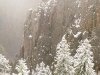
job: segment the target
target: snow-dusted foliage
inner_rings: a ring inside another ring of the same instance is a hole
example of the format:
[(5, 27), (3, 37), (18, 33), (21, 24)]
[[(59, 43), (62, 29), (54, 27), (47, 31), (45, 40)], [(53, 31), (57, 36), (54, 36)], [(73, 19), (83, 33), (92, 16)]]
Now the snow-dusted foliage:
[(71, 25), (77, 28), (81, 27), (80, 26), (81, 18), (77, 18), (76, 14), (73, 16), (76, 18), (74, 22), (76, 24)]
[(26, 60), (22, 59), (18, 61), (18, 64), (17, 64), (15, 69), (18, 71), (18, 75), (29, 75), (29, 71), (27, 65), (26, 64)]
[(62, 38), (61, 42), (59, 44), (58, 42), (57, 49), (55, 60), (57, 63), (55, 66), (55, 75), (74, 75), (73, 61), (73, 57), (71, 55), (69, 46), (67, 40), (65, 38), (65, 34)]
[(9, 64), (9, 60), (7, 60), (1, 53), (0, 55), (0, 67), (1, 73), (6, 74), (6, 73), (10, 73), (11, 69), (11, 66)]
[(34, 19), (35, 21), (39, 20), (37, 19), (41, 17), (39, 17), (42, 12), (43, 9), (44, 13), (44, 16), (49, 16), (51, 14), (49, 14), (54, 6), (56, 5), (57, 1), (55, 0), (47, 0), (49, 1), (44, 2), (46, 1), (42, 1), (38, 7), (39, 8), (34, 11), (37, 11), (36, 16)]
[(81, 7), (81, 0), (76, 0), (76, 5), (77, 3), (78, 8)]
[(40, 65), (37, 65), (35, 71), (34, 70), (33, 75), (52, 75), (52, 73), (49, 67), (50, 66), (44, 66), (46, 65), (42, 62), (41, 61)]
[(81, 42), (77, 50), (75, 51), (77, 52), (74, 57), (74, 63), (75, 71), (75, 75), (96, 75), (94, 70), (93, 69), (94, 64), (93, 63), (93, 51), (92, 53), (91, 48), (92, 46), (90, 44), (88, 39), (85, 39), (85, 40)]
[(49, 0), (46, 2), (42, 1), (42, 2), (39, 7), (40, 8), (42, 8), (43, 9), (46, 14), (48, 9), (50, 9), (53, 5), (54, 7), (57, 1), (55, 0)]

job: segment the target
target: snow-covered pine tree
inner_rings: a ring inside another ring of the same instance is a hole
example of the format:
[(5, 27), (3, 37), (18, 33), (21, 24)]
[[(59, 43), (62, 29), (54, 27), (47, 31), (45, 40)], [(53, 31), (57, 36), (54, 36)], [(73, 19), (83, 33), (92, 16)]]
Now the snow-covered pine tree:
[(24, 59), (22, 59), (18, 61), (18, 65), (17, 63), (15, 70), (16, 69), (18, 73), (18, 75), (29, 75), (29, 71), (27, 65), (26, 64), (26, 60)]
[(40, 65), (37, 65), (35, 71), (33, 72), (34, 74), (32, 75), (52, 75), (52, 73), (49, 67), (50, 66), (45, 66), (44, 62), (41, 62)]
[(94, 70), (93, 69), (94, 64), (93, 61), (93, 52), (91, 50), (92, 47), (91, 44), (90, 44), (88, 39), (86, 39), (82, 41), (79, 46), (77, 50), (76, 49), (76, 53), (74, 57), (74, 63), (75, 71), (75, 75), (96, 75)]
[(71, 55), (69, 46), (67, 40), (65, 38), (66, 35), (65, 34), (62, 38), (61, 42), (57, 45), (57, 50), (55, 60), (57, 63), (55, 66), (55, 70), (54, 74), (57, 75), (74, 75), (73, 61), (73, 57)]
[(11, 66), (9, 64), (9, 60), (6, 59), (5, 56), (4, 57), (1, 53), (0, 56), (0, 66), (1, 74), (4, 75), (8, 73), (9, 74), (10, 74), (11, 68)]

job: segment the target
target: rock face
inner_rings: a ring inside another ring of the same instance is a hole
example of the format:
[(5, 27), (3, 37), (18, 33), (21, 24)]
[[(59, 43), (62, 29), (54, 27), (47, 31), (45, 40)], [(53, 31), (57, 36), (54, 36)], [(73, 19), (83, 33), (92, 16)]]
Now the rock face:
[(100, 4), (99, 0), (48, 0), (50, 1), (42, 2), (39, 7), (35, 10), (30, 9), (29, 12), (29, 14), (25, 23), (24, 40), (23, 44), (23, 48), (21, 52), (22, 57), (23, 57), (29, 60), (28, 62), (31, 63), (28, 65), (33, 65), (34, 68), (36, 64), (42, 62), (40, 61), (44, 61), (47, 65), (53, 66), (55, 53), (56, 51), (56, 47), (57, 45), (60, 41), (63, 35), (66, 34), (66, 38), (70, 44), (71, 45), (72, 53), (73, 56), (78, 45), (78, 42), (83, 39), (90, 37), (92, 37), (92, 32), (94, 29), (95, 28), (100, 26), (100, 8), (99, 4)]

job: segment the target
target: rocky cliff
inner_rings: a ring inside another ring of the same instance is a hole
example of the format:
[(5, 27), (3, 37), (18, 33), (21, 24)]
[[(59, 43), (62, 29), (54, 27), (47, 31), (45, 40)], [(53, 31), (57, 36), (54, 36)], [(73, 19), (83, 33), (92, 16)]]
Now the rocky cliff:
[[(73, 56), (78, 45), (80, 40), (87, 38), (93, 38), (93, 41), (97, 40), (98, 39), (93, 36), (98, 36), (100, 34), (97, 34), (99, 30), (99, 29), (96, 28), (100, 28), (100, 5), (99, 7), (100, 1), (98, 0), (51, 0), (47, 1), (44, 1), (41, 3), (40, 4), (36, 10), (32, 10), (32, 9), (29, 10), (29, 14), (25, 23), (24, 37), (23, 48), (21, 52), (22, 57), (26, 58), (30, 64), (28, 65), (33, 65), (33, 67), (35, 67), (34, 65), (43, 61), (48, 65), (53, 66), (55, 53), (56, 51), (56, 47), (57, 45), (60, 41), (63, 35), (66, 34), (66, 38), (70, 44), (71, 45), (72, 53)], [(98, 50), (94, 49), (94, 55), (97, 55), (98, 52), (95, 52)], [(94, 47), (98, 46), (95, 44)], [(95, 42), (97, 43), (99, 41)], [(93, 34), (96, 33), (95, 35)], [(94, 42), (90, 42), (93, 43), (94, 43)], [(98, 31), (96, 31), (97, 29)], [(97, 60), (96, 58), (95, 60)]]

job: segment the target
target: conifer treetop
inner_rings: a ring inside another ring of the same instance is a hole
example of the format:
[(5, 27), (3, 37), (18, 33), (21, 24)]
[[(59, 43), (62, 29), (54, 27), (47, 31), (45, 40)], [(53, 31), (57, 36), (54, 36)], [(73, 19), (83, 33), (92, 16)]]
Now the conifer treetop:
[(28, 75), (29, 73), (29, 72), (28, 68), (26, 64), (26, 60), (24, 59), (22, 59), (18, 61), (18, 64), (17, 64), (15, 69), (17, 70), (19, 75)]
[(76, 69), (76, 75), (96, 75), (94, 70), (93, 69), (94, 65), (93, 60), (93, 52), (91, 51), (92, 47), (89, 40), (87, 39), (86, 39), (82, 41), (81, 42), (77, 50), (76, 49), (76, 53), (74, 57), (74, 66)]

